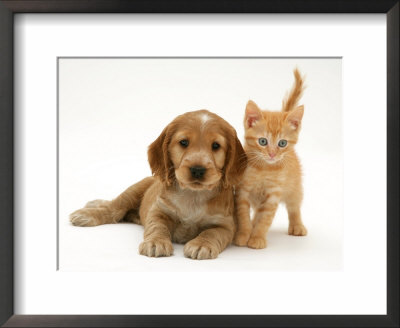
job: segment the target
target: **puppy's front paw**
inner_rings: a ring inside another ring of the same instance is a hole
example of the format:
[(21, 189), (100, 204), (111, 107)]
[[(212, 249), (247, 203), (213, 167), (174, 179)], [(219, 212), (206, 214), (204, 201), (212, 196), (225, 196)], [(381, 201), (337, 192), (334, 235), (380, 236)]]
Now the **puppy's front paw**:
[(241, 232), (237, 232), (234, 239), (234, 244), (238, 246), (246, 246), (250, 236), (250, 233), (246, 232), (245, 232), (239, 231)]
[(307, 230), (305, 226), (301, 224), (297, 224), (299, 225), (289, 225), (288, 232), (289, 235), (300, 236), (306, 236), (307, 234)]
[(83, 208), (72, 213), (69, 218), (71, 223), (76, 226), (86, 226), (84, 227), (91, 226), (95, 226), (99, 224), (99, 223), (95, 216), (96, 213), (89, 208)]
[(184, 249), (184, 255), (189, 258), (201, 260), (206, 259), (214, 259), (218, 256), (219, 252), (217, 248), (206, 241), (199, 239), (196, 238), (192, 240), (185, 244)]
[(267, 244), (266, 238), (262, 237), (255, 236), (251, 236), (247, 244), (248, 247), (256, 249), (261, 249), (266, 248)]
[(151, 257), (156, 257), (171, 256), (173, 253), (173, 246), (171, 241), (167, 239), (160, 239), (156, 240), (150, 239), (151, 240), (146, 240), (141, 243), (139, 247), (139, 253), (146, 256)]

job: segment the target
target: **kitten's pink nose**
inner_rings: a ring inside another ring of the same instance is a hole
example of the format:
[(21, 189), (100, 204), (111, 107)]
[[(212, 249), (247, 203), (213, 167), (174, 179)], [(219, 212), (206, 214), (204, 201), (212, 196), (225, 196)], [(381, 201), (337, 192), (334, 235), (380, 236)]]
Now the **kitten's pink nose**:
[(276, 154), (277, 153), (269, 152), (268, 153), (270, 157), (270, 158), (274, 158)]

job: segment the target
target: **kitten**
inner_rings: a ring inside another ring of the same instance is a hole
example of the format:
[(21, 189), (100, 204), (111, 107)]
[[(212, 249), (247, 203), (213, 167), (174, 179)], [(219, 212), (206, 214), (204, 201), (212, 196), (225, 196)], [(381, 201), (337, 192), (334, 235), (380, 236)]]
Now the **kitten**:
[[(304, 89), (303, 80), (298, 70), (294, 69), (295, 83), (293, 88), (284, 101), (281, 112), (263, 111), (251, 100), (247, 103), (244, 120), (245, 134), (245, 144), (244, 148), (248, 157), (248, 164), (236, 194), (236, 212), (238, 228), (234, 241), (235, 245), (259, 249), (267, 246), (266, 235), (274, 217), (279, 203), (285, 203), (289, 218), (289, 235), (304, 236), (308, 233), (302, 222), (300, 208), (303, 195), (302, 188), (301, 165), (293, 147), (297, 142), (304, 110), (304, 106), (297, 105)], [(251, 224), (250, 218), (250, 205), (255, 213)]]

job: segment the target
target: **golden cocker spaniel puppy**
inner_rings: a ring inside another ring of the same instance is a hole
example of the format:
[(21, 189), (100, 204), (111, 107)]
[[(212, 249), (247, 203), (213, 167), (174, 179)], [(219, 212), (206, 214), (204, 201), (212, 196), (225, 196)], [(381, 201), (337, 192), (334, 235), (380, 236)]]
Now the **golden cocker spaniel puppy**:
[(177, 117), (164, 129), (159, 137), (148, 148), (148, 159), (154, 176), (146, 178), (130, 187), (112, 201), (98, 200), (90, 202), (83, 208), (70, 214), (70, 221), (76, 226), (92, 226), (109, 223), (117, 223), (123, 219), (144, 225), (144, 239), (139, 248), (140, 254), (153, 257), (168, 256), (173, 254), (172, 242), (185, 243), (184, 256), (194, 259), (214, 259), (231, 243), (235, 232), (234, 211), (234, 195), (233, 186), (237, 184), (247, 164), (247, 158), (234, 128), (219, 116), (206, 110), (201, 110), (186, 113)]

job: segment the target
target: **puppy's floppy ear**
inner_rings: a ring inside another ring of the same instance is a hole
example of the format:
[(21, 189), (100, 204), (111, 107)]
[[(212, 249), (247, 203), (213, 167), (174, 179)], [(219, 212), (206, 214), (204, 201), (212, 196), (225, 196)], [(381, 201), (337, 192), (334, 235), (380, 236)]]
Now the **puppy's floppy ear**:
[(237, 136), (236, 131), (232, 128), (229, 134), (229, 144), (226, 157), (225, 164), (225, 173), (223, 182), (225, 187), (236, 185), (239, 183), (242, 176), (247, 165), (247, 157), (245, 152), (240, 141)]
[(158, 138), (149, 146), (148, 151), (148, 159), (153, 175), (158, 177), (169, 186), (172, 182), (171, 169), (172, 164), (169, 158), (168, 150), (169, 136), (169, 127), (167, 126), (162, 132)]

